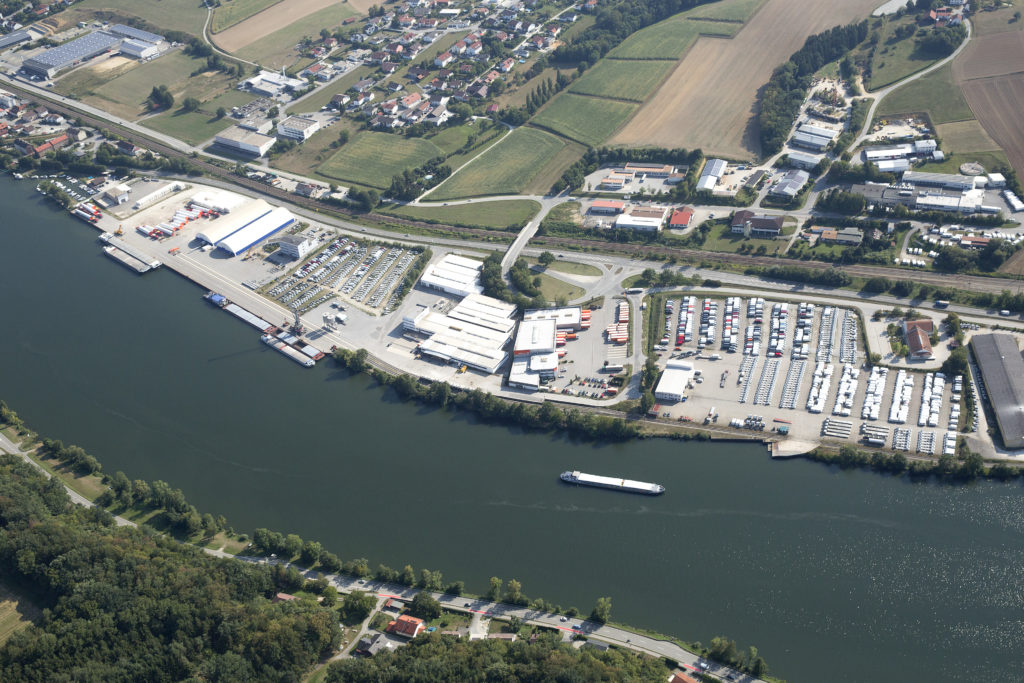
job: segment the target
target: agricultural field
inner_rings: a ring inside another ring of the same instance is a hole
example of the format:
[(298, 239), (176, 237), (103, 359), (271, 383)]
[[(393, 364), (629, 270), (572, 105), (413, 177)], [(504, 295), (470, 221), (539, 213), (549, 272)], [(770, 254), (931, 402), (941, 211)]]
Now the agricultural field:
[(212, 138), (236, 122), (228, 116), (217, 118), (215, 113), (211, 113), (204, 111), (186, 112), (180, 110), (167, 112), (145, 119), (140, 123), (144, 126), (173, 137), (194, 146), (198, 145)]
[(548, 129), (588, 146), (597, 146), (609, 138), (637, 109), (637, 105), (611, 100), (605, 100), (566, 93), (562, 93), (556, 97), (532, 119), (531, 123)]
[(997, 11), (974, 12), (971, 17), (972, 28), (975, 35), (980, 37), (1008, 31), (1024, 31), (1024, 22), (1014, 19), (1013, 14), (1020, 9), (1009, 4)]
[[(167, 85), (178, 104), (186, 97), (195, 97), (204, 102), (228, 91), (237, 80), (221, 72), (205, 72), (191, 77), (194, 71), (205, 67), (206, 59), (195, 59), (178, 50), (148, 63), (140, 64), (134, 61), (129, 64), (119, 63), (120, 57), (114, 57), (97, 65), (75, 71), (57, 82), (55, 90), (127, 119), (136, 119), (147, 113), (146, 99), (154, 85)], [(106, 68), (108, 64), (113, 64), (113, 68)]]
[(963, 153), (999, 150), (999, 146), (988, 134), (978, 121), (974, 119), (937, 125), (936, 135), (942, 140), (942, 147), (949, 153)]
[(689, 16), (695, 19), (708, 19), (726, 22), (736, 22), (743, 23), (747, 21), (765, 4), (765, 0), (721, 0), (696, 7), (688, 12)]
[(656, 94), (648, 100), (632, 119), (610, 142), (630, 146), (702, 148), (705, 152), (740, 159), (759, 157), (761, 152), (756, 119), (758, 91), (767, 81), (774, 69), (800, 48), (809, 35), (867, 16), (878, 3), (872, 0), (767, 0), (762, 10), (757, 12), (732, 39), (699, 38)]
[(201, 1), (189, 0), (82, 0), (64, 13), (71, 15), (75, 22), (91, 19), (96, 11), (108, 11), (126, 17), (140, 18), (157, 27), (167, 30), (176, 30), (186, 32), (200, 37), (207, 17), (207, 10)]
[(276, 4), (282, 0), (231, 0), (218, 6), (214, 11), (210, 26), (210, 33), (218, 33)]
[(508, 228), (518, 229), (533, 218), (541, 208), (538, 202), (531, 200), (498, 200), (491, 202), (485, 202), (447, 206), (406, 206), (379, 209), (380, 213), (430, 222), (434, 221), (449, 225), (479, 227), (489, 229), (504, 230)]
[(6, 642), (13, 633), (31, 624), (39, 621), (42, 615), (40, 610), (32, 602), (0, 583), (0, 645)]
[(658, 87), (672, 67), (672, 63), (664, 61), (629, 61), (605, 59), (589, 70), (569, 87), (570, 92), (598, 97), (627, 100), (642, 102)]
[(297, 45), (305, 36), (316, 37), (322, 28), (333, 29), (339, 26), (344, 19), (357, 13), (350, 5), (339, 0), (283, 0), (268, 9), (239, 23), (216, 35), (213, 40), (222, 49), (245, 59), (255, 61), (268, 68), (277, 69), (288, 66), (298, 59)]
[(742, 28), (742, 24), (718, 21), (705, 21), (683, 18), (678, 15), (636, 32), (611, 51), (608, 56), (617, 59), (646, 60), (678, 60), (687, 52), (700, 36), (732, 37)]
[(946, 65), (920, 78), (895, 90), (884, 98), (876, 109), (875, 118), (920, 112), (926, 113), (934, 125), (971, 119), (974, 115), (960, 89), (955, 83), (951, 65)]
[(429, 160), (442, 155), (441, 150), (429, 141), (419, 138), (410, 138), (384, 133), (368, 131), (353, 136), (350, 141), (317, 168), (320, 175), (338, 180), (353, 182), (381, 189), (388, 189), (394, 176), (405, 170), (417, 167)]
[(520, 127), (514, 131), (436, 188), (428, 197), (430, 201), (440, 201), (477, 196), (521, 193), (530, 186), (541, 170), (555, 159), (566, 143), (557, 137), (546, 132), (528, 127)]

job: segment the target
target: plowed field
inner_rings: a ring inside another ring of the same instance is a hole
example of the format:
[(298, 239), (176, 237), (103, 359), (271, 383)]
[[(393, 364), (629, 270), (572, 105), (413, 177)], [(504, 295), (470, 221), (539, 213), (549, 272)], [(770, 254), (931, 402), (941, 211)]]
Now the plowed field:
[(1021, 104), (1024, 100), (1024, 72), (1009, 75), (965, 81), (962, 85), (962, 89), (973, 112), (986, 131), (1004, 150), (1010, 162), (1018, 173), (1024, 172), (1024, 128), (1020, 124), (1020, 112)]
[[(220, 48), (228, 52), (235, 52), (315, 12), (340, 2), (342, 0), (284, 0), (216, 34), (215, 41)], [(321, 27), (316, 27), (315, 31), (311, 30), (310, 35), (316, 34)]]

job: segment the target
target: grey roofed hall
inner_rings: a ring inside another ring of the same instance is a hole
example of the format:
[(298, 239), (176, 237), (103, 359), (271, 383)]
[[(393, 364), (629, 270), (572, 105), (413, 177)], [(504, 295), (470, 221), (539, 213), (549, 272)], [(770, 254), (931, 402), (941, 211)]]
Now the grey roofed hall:
[(1024, 448), (1024, 360), (1012, 335), (996, 333), (992, 334), (975, 335), (970, 341), (983, 378), (985, 387), (1006, 447), (1010, 449)]

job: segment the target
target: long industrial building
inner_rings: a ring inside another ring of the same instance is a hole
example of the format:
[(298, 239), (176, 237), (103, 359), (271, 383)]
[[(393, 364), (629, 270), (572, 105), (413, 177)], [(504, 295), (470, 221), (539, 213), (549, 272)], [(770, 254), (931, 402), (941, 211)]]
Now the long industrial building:
[(687, 387), (695, 373), (692, 362), (681, 360), (669, 360), (653, 394), (659, 400), (675, 402), (681, 401), (686, 394)]
[(266, 214), (240, 228), (228, 236), (216, 242), (216, 246), (234, 255), (238, 255), (267, 238), (294, 224), (296, 219), (290, 211), (283, 207), (276, 207)]
[(974, 335), (970, 342), (984, 381), (986, 391), (1000, 430), (1005, 447), (1009, 449), (1024, 449), (1024, 362), (1013, 335), (997, 334)]
[(272, 208), (265, 200), (256, 199), (232, 208), (229, 213), (216, 220), (208, 222), (201, 231), (197, 233), (197, 238), (211, 245), (215, 245), (246, 225), (270, 213)]
[(80, 37), (62, 45), (53, 48), (31, 58), (24, 60), (22, 67), (27, 73), (49, 78), (59, 72), (105, 52), (112, 51), (120, 46), (123, 37), (101, 31), (97, 31)]
[(269, 136), (237, 126), (233, 126), (216, 135), (214, 139), (214, 143), (233, 151), (259, 157), (263, 156), (269, 151), (276, 141), (274, 137)]
[(511, 338), (515, 306), (492, 298), (480, 295), (471, 295), (446, 314), (424, 307), (417, 312), (403, 317), (403, 327), (406, 331), (429, 337), (419, 343), (418, 348), (421, 353), (456, 365), (462, 365), (490, 374), (496, 373), (509, 356), (505, 349)]

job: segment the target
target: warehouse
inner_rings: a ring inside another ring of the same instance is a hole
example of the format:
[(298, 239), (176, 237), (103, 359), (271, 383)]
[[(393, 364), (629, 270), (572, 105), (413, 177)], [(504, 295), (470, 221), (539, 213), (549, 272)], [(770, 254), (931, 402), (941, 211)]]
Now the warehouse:
[(216, 246), (234, 255), (238, 255), (260, 242), (294, 223), (296, 219), (287, 208), (277, 207), (237, 230), (228, 236), (216, 242)]
[(589, 214), (610, 215), (620, 214), (625, 208), (626, 204), (624, 201), (616, 200), (610, 200), (598, 199), (593, 202), (589, 209)]
[(793, 199), (798, 195), (805, 184), (809, 181), (810, 177), (806, 171), (800, 170), (790, 170), (784, 174), (780, 180), (774, 185), (770, 191), (771, 195)]
[(640, 231), (659, 232), (662, 228), (664, 218), (659, 218), (643, 216), (636, 216), (629, 214), (620, 214), (616, 219), (613, 226), (618, 229), (627, 229)]
[(821, 159), (822, 158), (801, 152), (795, 151), (787, 153), (787, 159), (790, 165), (798, 168), (807, 169), (811, 169), (817, 166)]
[(267, 97), (274, 97), (295, 89), (306, 87), (308, 83), (304, 80), (290, 77), (283, 74), (264, 70), (244, 81), (240, 84), (239, 89), (248, 90), (255, 94)]
[(803, 124), (799, 126), (799, 131), (807, 134), (830, 139), (834, 139), (838, 135), (838, 131), (810, 124)]
[(23, 70), (31, 74), (49, 78), (59, 72), (103, 53), (117, 48), (121, 42), (121, 37), (98, 31), (80, 37), (69, 42), (46, 51), (34, 57), (25, 60), (22, 66)]
[(190, 203), (199, 208), (223, 214), (227, 213), (247, 203), (248, 199), (238, 194), (223, 190), (203, 190), (191, 196)]
[(557, 349), (558, 337), (555, 318), (524, 320), (520, 325), (515, 340), (513, 361), (508, 380), (509, 385), (534, 391), (538, 390), (542, 381), (553, 379), (558, 371), (558, 356)]
[(510, 337), (515, 327), (515, 321), (511, 318), (515, 311), (515, 305), (506, 303), (480, 294), (469, 294), (454, 308), (447, 314), (449, 318), (471, 324), (490, 329)]
[(141, 60), (152, 58), (159, 54), (159, 50), (156, 44), (143, 41), (131, 39), (126, 39), (121, 42), (120, 50), (122, 54), (131, 57)]
[(290, 116), (278, 124), (277, 128), (277, 132), (279, 136), (300, 141), (304, 141), (317, 132), (320, 128), (319, 122), (308, 118), (296, 116)]
[(1005, 447), (1009, 449), (1024, 449), (1024, 363), (1013, 336), (1006, 334), (983, 334), (973, 336), (970, 342), (981, 373), (991, 406), (995, 414)]
[(879, 171), (884, 172), (901, 173), (909, 170), (910, 166), (909, 160), (905, 159), (889, 159), (887, 160), (881, 160), (876, 163), (876, 165)]
[(898, 145), (892, 145), (866, 148), (863, 152), (863, 161), (876, 163), (885, 160), (903, 159), (913, 154), (913, 146), (909, 144), (902, 144)]
[(164, 36), (156, 34), (129, 26), (121, 24), (116, 24), (104, 30), (119, 37), (155, 44), (164, 41)]
[(483, 266), (482, 262), (466, 258), (452, 254), (448, 254), (438, 262), (427, 267), (419, 282), (422, 286), (457, 296), (465, 297), (471, 294), (482, 294), (483, 290), (479, 283), (480, 272)]
[(713, 190), (717, 185), (721, 177), (725, 172), (728, 163), (724, 160), (715, 158), (707, 161), (696, 185), (696, 190)]
[(655, 390), (655, 397), (659, 400), (673, 402), (681, 401), (685, 397), (688, 386), (695, 373), (693, 364), (687, 361), (679, 360), (669, 360)]
[(276, 142), (275, 138), (236, 126), (233, 126), (216, 135), (214, 139), (215, 144), (237, 152), (258, 157), (264, 156)]
[(515, 356), (528, 356), (537, 353), (545, 354), (556, 352), (556, 340), (557, 334), (555, 321), (550, 319), (542, 320), (523, 321), (520, 325), (516, 338), (513, 352)]
[[(261, 199), (246, 201), (218, 220), (212, 221), (205, 225), (204, 229), (197, 233), (196, 237), (209, 244), (214, 245), (249, 224), (270, 213), (272, 208), (267, 202)], [(205, 208), (202, 202), (198, 202), (193, 197), (193, 204)]]
[(489, 297), (479, 296), (471, 298), (465, 306), (461, 302), (446, 315), (422, 306), (419, 311), (403, 318), (403, 327), (406, 331), (429, 336), (417, 346), (421, 353), (457, 365), (464, 365), (489, 374), (495, 373), (509, 356), (504, 349), (511, 337), (511, 325), (508, 332), (503, 332), (488, 326), (466, 322), (465, 318), (480, 314), (481, 310), (506, 312), (509, 323), (516, 307)]
[(22, 42), (32, 39), (32, 35), (27, 31), (23, 30), (17, 30), (0, 37), (0, 50), (2, 50)]
[[(975, 189), (976, 177), (954, 174), (931, 173), (908, 171), (902, 175), (902, 182), (909, 185), (928, 187), (936, 187), (948, 190), (964, 191)], [(984, 182), (984, 178), (980, 176), (976, 178)]]
[(790, 144), (820, 152), (825, 150), (831, 142), (830, 138), (825, 137), (802, 132), (795, 132), (790, 141)]
[(578, 331), (583, 329), (582, 320), (582, 308), (578, 307), (568, 307), (548, 309), (534, 309), (525, 311), (523, 315), (523, 323), (542, 320), (554, 320), (558, 330)]

